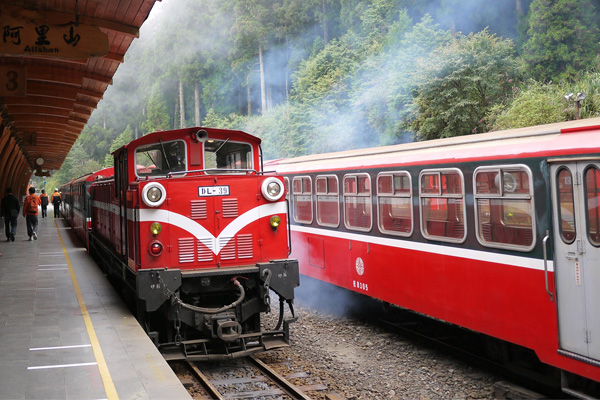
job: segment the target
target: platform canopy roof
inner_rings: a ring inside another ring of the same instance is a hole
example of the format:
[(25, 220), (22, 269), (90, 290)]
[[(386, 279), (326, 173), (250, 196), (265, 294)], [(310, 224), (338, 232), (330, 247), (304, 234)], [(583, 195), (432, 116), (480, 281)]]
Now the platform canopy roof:
[(109, 85), (133, 40), (139, 36), (139, 30), (157, 0), (0, 0), (0, 27), (2, 34), (0, 41), (0, 198), (7, 187), (12, 187), (14, 193), (24, 193), (32, 175), (45, 176), (50, 171), (59, 169)]

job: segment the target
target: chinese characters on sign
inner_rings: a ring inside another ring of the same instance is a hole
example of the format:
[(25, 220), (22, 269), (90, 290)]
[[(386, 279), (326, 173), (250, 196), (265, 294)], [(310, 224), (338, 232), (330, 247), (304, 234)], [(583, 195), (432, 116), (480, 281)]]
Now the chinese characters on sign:
[(57, 21), (53, 23), (45, 20), (42, 15), (35, 11), (18, 8), (0, 4), (0, 27), (2, 35), (0, 39), (0, 55), (22, 55), (51, 57), (67, 59), (82, 59), (105, 56), (109, 51), (108, 36), (97, 27), (69, 21)]

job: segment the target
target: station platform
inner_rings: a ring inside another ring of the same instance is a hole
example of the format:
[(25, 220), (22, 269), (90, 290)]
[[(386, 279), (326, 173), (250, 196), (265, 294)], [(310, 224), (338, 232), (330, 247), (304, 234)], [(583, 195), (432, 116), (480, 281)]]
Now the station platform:
[(62, 219), (54, 219), (52, 206), (48, 206), (48, 218), (39, 218), (38, 240), (29, 241), (24, 218), (19, 217), (15, 242), (6, 242), (2, 220), (0, 235), (0, 339), (0, 399), (190, 399), (191, 397), (100, 270)]

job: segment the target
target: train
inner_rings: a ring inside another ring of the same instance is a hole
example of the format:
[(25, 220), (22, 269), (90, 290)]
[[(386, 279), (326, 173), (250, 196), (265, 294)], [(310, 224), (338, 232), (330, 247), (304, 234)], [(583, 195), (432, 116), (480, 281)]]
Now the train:
[(89, 247), (88, 238), (88, 234), (91, 227), (91, 218), (92, 214), (90, 190), (90, 185), (97, 180), (114, 176), (114, 167), (109, 167), (98, 171), (84, 175), (60, 186), (59, 191), (61, 196), (60, 213), (73, 230), (81, 242), (88, 248)]
[(349, 290), (390, 305), (476, 332), (503, 345), (494, 347), (498, 360), (515, 365), (524, 364), (517, 354), (540, 361), (542, 374), (559, 385), (565, 395), (598, 397), (600, 373), (600, 117), (511, 130), (268, 161), (265, 165), (283, 175), (291, 206), (292, 257), (299, 260), (301, 275)]
[[(293, 306), (295, 288), (299, 286), (299, 268), (297, 260), (290, 258), (291, 246), (289, 231), (288, 207), (283, 179), (274, 172), (264, 172), (260, 139), (243, 131), (195, 127), (150, 133), (134, 140), (113, 152), (114, 166), (73, 180), (60, 188), (63, 196), (62, 216), (126, 299), (139, 322), (167, 360), (183, 359), (201, 361), (231, 359), (290, 344), (290, 324), (297, 320)], [(272, 326), (266, 327), (260, 317), (271, 311), (271, 292), (279, 298), (279, 314)]]

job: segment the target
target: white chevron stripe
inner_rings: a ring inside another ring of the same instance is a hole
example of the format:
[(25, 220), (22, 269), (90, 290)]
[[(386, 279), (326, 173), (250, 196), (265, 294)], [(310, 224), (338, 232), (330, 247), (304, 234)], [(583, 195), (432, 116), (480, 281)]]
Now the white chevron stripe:
[(242, 229), (249, 224), (263, 217), (280, 213), (287, 213), (287, 208), (285, 202), (278, 202), (261, 205), (252, 209), (239, 216), (233, 221), (216, 237), (200, 224), (188, 217), (171, 211), (160, 209), (139, 209), (139, 222), (159, 222), (174, 225), (188, 232), (206, 245), (207, 238), (212, 238), (212, 246), (206, 246), (212, 249), (213, 252), (216, 256), (228, 242), (218, 239), (227, 237), (232, 238)]

